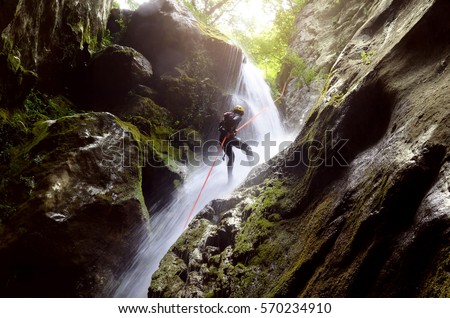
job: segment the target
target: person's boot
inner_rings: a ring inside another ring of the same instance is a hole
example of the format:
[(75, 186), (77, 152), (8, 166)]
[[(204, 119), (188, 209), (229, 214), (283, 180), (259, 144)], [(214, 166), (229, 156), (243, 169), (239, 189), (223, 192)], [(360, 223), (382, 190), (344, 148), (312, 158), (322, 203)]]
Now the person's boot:
[(247, 146), (245, 150), (245, 151), (247, 158), (247, 159), (250, 163), (254, 158), (253, 152), (250, 146)]
[(227, 166), (228, 174), (228, 184), (230, 184), (231, 183), (233, 179), (233, 175), (232, 173), (233, 167), (231, 166)]

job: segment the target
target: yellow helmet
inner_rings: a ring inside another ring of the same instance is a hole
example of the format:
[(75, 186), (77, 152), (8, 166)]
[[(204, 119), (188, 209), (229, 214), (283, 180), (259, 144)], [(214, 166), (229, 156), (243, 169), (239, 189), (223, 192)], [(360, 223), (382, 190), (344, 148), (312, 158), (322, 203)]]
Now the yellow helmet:
[(234, 108), (234, 112), (239, 112), (243, 114), (245, 110), (244, 111), (244, 107), (240, 105), (236, 105)]

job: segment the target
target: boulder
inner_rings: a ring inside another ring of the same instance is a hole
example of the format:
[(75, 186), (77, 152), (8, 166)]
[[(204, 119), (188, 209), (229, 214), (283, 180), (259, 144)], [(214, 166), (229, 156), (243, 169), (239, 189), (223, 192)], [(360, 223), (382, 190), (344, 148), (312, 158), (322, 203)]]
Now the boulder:
[(185, 61), (198, 49), (204, 45), (205, 38), (201, 31), (195, 18), (185, 7), (174, 1), (170, 0), (153, 0), (142, 5), (135, 11), (127, 28), (124, 41), (127, 45), (136, 49), (147, 57), (154, 67), (157, 75), (161, 75), (168, 72), (173, 71), (175, 67)]
[(148, 231), (148, 214), (143, 195), (141, 170), (139, 161), (141, 149), (133, 127), (125, 124), (109, 113), (89, 113), (38, 123), (34, 128), (35, 139), (15, 149), (8, 177), (17, 179), (14, 194), (24, 198), (7, 219), (2, 218), (0, 237), (0, 296), (5, 297), (91, 297), (102, 296), (104, 286), (122, 272), (122, 267), (134, 254), (133, 244)]
[(228, 38), (215, 29), (209, 27), (197, 20), (187, 8), (175, 0), (152, 0), (140, 6), (133, 14), (125, 32), (122, 42), (126, 45), (134, 48), (145, 56), (152, 64), (156, 75), (160, 77), (164, 75), (177, 73), (179, 68), (183, 69), (191, 61), (201, 55), (205, 63), (211, 62), (208, 66), (208, 77), (217, 81), (219, 87), (225, 90), (233, 89), (240, 70), (243, 59), (243, 54), (241, 50), (232, 44)]
[(206, 137), (215, 137), (216, 125), (220, 121), (223, 111), (230, 107), (229, 94), (234, 92), (235, 86), (243, 59), (242, 52), (236, 47), (231, 44), (225, 36), (199, 22), (184, 6), (173, 0), (154, 0), (141, 5), (133, 14), (120, 43), (133, 48), (144, 55), (152, 64), (154, 72), (154, 81), (152, 86), (158, 93), (155, 97), (155, 101), (160, 105), (170, 110), (176, 120), (199, 131)]
[(132, 48), (116, 45), (112, 45), (97, 53), (92, 59), (89, 64), (87, 74), (88, 80), (91, 84), (89, 88), (90, 93), (93, 99), (97, 101), (103, 101), (106, 103), (110, 103), (119, 98), (126, 98), (128, 93), (140, 85), (147, 86), (151, 86), (151, 81), (153, 74), (152, 66), (148, 60), (141, 54)]

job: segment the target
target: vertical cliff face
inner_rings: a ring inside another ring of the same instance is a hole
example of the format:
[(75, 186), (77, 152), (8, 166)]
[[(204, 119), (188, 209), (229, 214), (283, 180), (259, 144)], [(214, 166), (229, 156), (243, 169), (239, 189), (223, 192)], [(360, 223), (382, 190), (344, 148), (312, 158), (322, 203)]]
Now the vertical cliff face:
[[(254, 171), (242, 188), (230, 199), (213, 202), (204, 209), (163, 260), (160, 269), (154, 274), (149, 296), (228, 296), (235, 297), (286, 296), (328, 297), (401, 296), (450, 297), (449, 267), (450, 235), (449, 140), (450, 100), (447, 93), (450, 85), (450, 74), (447, 66), (450, 60), (450, 26), (445, 14), (450, 8), (448, 1), (343, 1), (336, 3), (320, 0), (309, 3), (298, 19), (299, 27), (308, 21), (323, 25), (325, 32), (308, 38), (308, 28), (302, 29), (292, 45), (310, 63), (329, 71), (325, 77), (322, 91), (305, 119), (305, 125), (291, 147), (266, 165)], [(292, 78), (285, 102), (292, 109), (300, 108), (297, 89)]]
[(288, 85), (283, 103), (287, 126), (292, 129), (297, 129), (305, 123), (307, 116), (321, 94), (327, 75), (341, 52), (358, 30), (367, 20), (376, 8), (379, 2), (374, 0), (360, 1), (335, 1), (321, 2), (320, 6), (313, 2), (307, 3), (296, 20), (294, 35), (289, 48), (291, 54), (304, 64), (305, 70), (317, 75), (310, 79), (305, 79), (302, 72), (296, 72), (296, 63), (286, 63), (280, 73), (278, 80), (280, 86)]

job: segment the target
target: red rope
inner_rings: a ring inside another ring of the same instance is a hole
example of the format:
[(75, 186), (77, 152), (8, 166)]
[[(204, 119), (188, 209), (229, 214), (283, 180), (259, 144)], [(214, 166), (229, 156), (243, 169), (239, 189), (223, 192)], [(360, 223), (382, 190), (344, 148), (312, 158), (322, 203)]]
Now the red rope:
[(286, 81), (284, 85), (283, 89), (279, 97), (275, 100), (274, 99), (274, 103), (276, 103), (283, 98), (284, 95), (287, 87), (288, 82)]
[(219, 150), (211, 167), (206, 178), (195, 202), (191, 210), (187, 219), (184, 227), (186, 228), (188, 226), (189, 222), (190, 219), (198, 203), (202, 193), (209, 179), (213, 169), (218, 159), (223, 148), (224, 144), (228, 137), (227, 135), (222, 142), (220, 146)]

